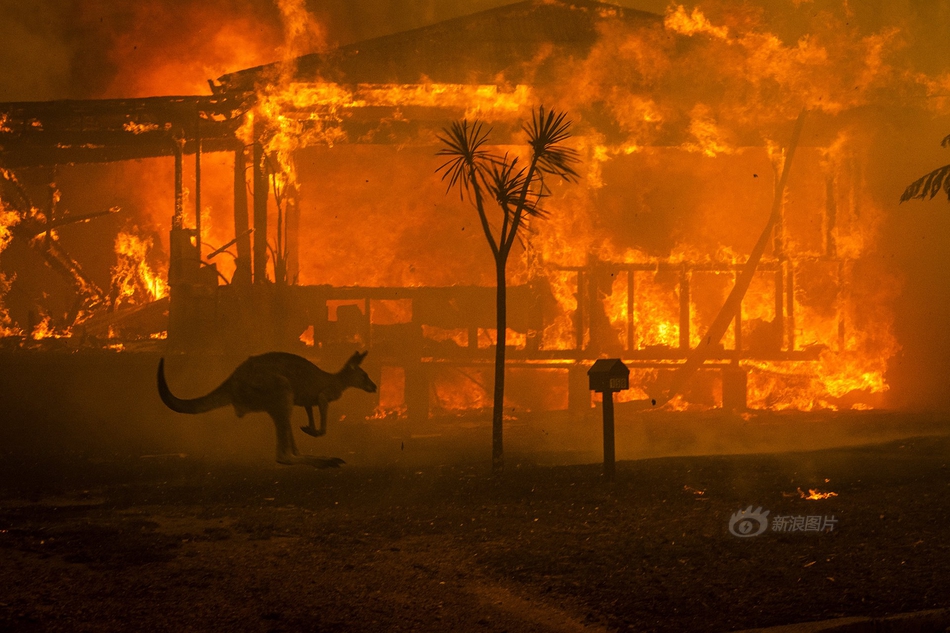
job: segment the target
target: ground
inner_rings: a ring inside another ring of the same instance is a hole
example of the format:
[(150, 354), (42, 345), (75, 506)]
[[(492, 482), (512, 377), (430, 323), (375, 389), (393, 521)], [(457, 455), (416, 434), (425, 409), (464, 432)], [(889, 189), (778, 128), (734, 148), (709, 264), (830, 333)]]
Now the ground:
[[(345, 466), (337, 471), (280, 466), (269, 463), (212, 461), (181, 455), (89, 457), (80, 453), (24, 456), (0, 447), (0, 629), (11, 631), (613, 631), (729, 631), (846, 616), (876, 616), (950, 607), (950, 436), (928, 436), (863, 446), (788, 453), (673, 457), (619, 461), (615, 482), (604, 481), (599, 464), (553, 466), (509, 461), (505, 473), (493, 476), (483, 462), (417, 466)], [(730, 517), (751, 505), (778, 517), (820, 517), (825, 526), (739, 538), (730, 532)], [(810, 488), (838, 494), (823, 500), (804, 499)]]

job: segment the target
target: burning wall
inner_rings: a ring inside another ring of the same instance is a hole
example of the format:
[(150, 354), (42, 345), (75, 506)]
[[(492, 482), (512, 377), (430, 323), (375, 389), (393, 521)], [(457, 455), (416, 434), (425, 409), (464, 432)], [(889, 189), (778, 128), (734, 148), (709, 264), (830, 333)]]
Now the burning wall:
[[(529, 227), (523, 256), (510, 270), (512, 285), (543, 287), (547, 299), (540, 324), (509, 333), (510, 339), (544, 359), (590, 357), (609, 352), (640, 363), (641, 385), (633, 397), (647, 397), (711, 322), (765, 221), (794, 117), (807, 107), (806, 131), (783, 202), (783, 221), (743, 307), (740, 330), (734, 325), (724, 338), (719, 363), (738, 362), (750, 371), (750, 406), (799, 409), (879, 405), (888, 361), (899, 349), (893, 333), (893, 305), (902, 279), (875, 256), (884, 207), (870, 192), (866, 174), (882, 113), (914, 97), (941, 113), (947, 106), (937, 95), (946, 78), (921, 75), (901, 56), (902, 33), (889, 27), (865, 32), (849, 22), (848, 10), (823, 4), (811, 19), (795, 9), (797, 36), (773, 34), (762, 13), (723, 5), (706, 12), (673, 6), (663, 19), (597, 3), (530, 3), (417, 32), (221, 77), (215, 89), (224, 94), (252, 91), (258, 97), (238, 136), (247, 144), (263, 140), (275, 183), (296, 189), (291, 244), (297, 245), (292, 273), (300, 284), (405, 289), (491, 283), (490, 259), (472, 211), (445, 194), (435, 172), (438, 128), (454, 117), (477, 117), (490, 121), (517, 152), (517, 121), (541, 101), (567, 110), (575, 121), (575, 145), (585, 156), (586, 180), (574, 186), (554, 185), (546, 204), (550, 217)], [(202, 156), (203, 255), (234, 239), (232, 155), (223, 153)], [(131, 197), (134, 217), (163, 237), (170, 228), (172, 164), (152, 159), (107, 168), (138, 185)], [(425, 340), (486, 350), (494, 334), (478, 324), (472, 331), (421, 324)], [(192, 205), (198, 187), (185, 172), (184, 226), (196, 226)], [(691, 394), (700, 403), (720, 404), (722, 386), (715, 381)], [(497, 24), (526, 26), (489, 41), (478, 33)], [(233, 259), (225, 255), (214, 258), (224, 279), (233, 277)], [(268, 224), (273, 249), (279, 216), (271, 197)], [(463, 61), (446, 53), (479, 42)], [(456, 388), (433, 386), (440, 403)]]

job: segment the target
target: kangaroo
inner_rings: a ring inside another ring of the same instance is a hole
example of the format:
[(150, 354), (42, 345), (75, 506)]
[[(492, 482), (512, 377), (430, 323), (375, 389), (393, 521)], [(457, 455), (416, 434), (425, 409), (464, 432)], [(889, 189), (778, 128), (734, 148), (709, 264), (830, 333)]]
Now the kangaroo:
[[(281, 464), (305, 464), (320, 468), (338, 467), (344, 462), (340, 459), (299, 455), (291, 425), (291, 416), (294, 405), (303, 407), (307, 412), (309, 424), (300, 428), (306, 433), (315, 437), (326, 435), (328, 404), (338, 399), (347, 388), (354, 387), (370, 393), (376, 392), (377, 386), (360, 366), (368, 352), (354, 353), (341, 370), (334, 374), (323, 371), (310, 361), (298, 355), (282, 352), (271, 352), (249, 358), (238, 366), (224, 382), (205, 396), (191, 399), (180, 399), (171, 393), (164, 375), (164, 358), (160, 359), (157, 375), (159, 395), (166, 406), (179, 413), (198, 414), (229, 405), (233, 406), (237, 416), (242, 417), (249, 412), (267, 412), (274, 421), (277, 441), (277, 462)], [(316, 405), (320, 413), (320, 428), (316, 429), (312, 407)]]

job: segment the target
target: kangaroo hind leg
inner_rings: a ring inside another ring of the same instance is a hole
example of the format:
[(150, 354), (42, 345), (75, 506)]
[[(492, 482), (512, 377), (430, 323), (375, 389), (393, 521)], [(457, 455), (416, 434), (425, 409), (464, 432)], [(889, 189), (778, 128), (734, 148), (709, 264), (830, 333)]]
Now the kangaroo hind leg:
[(291, 464), (296, 463), (294, 458), (299, 454), (292, 431), (291, 418), (293, 407), (293, 394), (291, 389), (281, 391), (267, 409), (267, 413), (271, 416), (275, 426), (276, 442), (277, 462), (283, 464)]
[(277, 462), (281, 464), (290, 465), (300, 464), (307, 465), (317, 468), (337, 468), (345, 462), (341, 458), (331, 457), (320, 457), (309, 455), (300, 455), (294, 439), (291, 421), (291, 416), (293, 408), (293, 393), (289, 389), (268, 411), (274, 422), (277, 440)]

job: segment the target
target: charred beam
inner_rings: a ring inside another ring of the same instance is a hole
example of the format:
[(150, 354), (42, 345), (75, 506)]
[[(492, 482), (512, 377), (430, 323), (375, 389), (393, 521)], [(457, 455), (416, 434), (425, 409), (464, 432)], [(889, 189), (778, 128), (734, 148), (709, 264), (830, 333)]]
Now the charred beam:
[(253, 146), (253, 225), (254, 229), (253, 242), (253, 282), (259, 284), (267, 281), (267, 216), (268, 184), (263, 146), (256, 142)]
[(235, 240), (237, 247), (237, 257), (235, 261), (236, 268), (234, 281), (241, 283), (250, 283), (252, 278), (251, 263), (251, 234), (252, 230), (249, 225), (248, 214), (247, 184), (245, 175), (246, 169), (245, 148), (242, 146), (234, 151), (234, 224), (236, 236)]

